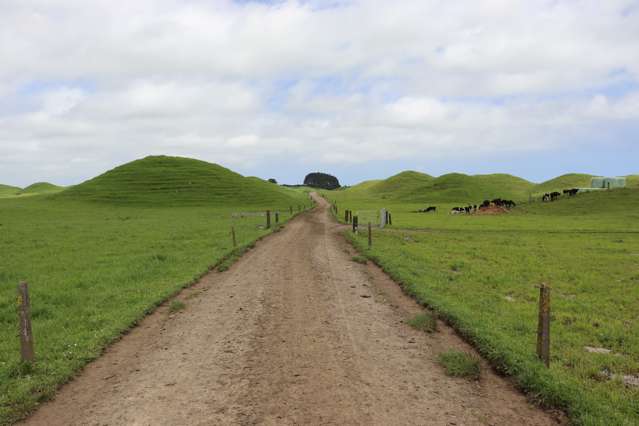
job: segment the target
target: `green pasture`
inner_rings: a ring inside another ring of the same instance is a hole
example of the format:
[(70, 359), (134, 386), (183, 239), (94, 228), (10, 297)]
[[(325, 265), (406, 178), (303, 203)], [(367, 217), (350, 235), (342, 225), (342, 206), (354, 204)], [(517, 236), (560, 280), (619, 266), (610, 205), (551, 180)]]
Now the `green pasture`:
[[(72, 192), (0, 199), (0, 424), (12, 423), (34, 408), (39, 402), (52, 396), (57, 386), (71, 378), (82, 366), (99, 355), (104, 347), (169, 297), (196, 280), (211, 267), (241, 251), (269, 232), (265, 227), (265, 210), (280, 211), (280, 224), (291, 218), (290, 209), (309, 208), (312, 203), (303, 189), (287, 189), (258, 180), (224, 172), (219, 166), (209, 165), (210, 179), (180, 181), (175, 174), (189, 174), (190, 160), (168, 158), (174, 167), (166, 164), (167, 157), (160, 157), (165, 164), (164, 184), (156, 172), (141, 173), (134, 167), (124, 167), (129, 177), (112, 172), (110, 176), (116, 183), (100, 177)], [(20, 364), (16, 305), (17, 285), (22, 280), (29, 281), (37, 361), (32, 369)], [(127, 185), (127, 178), (129, 183), (147, 181), (147, 186), (137, 186), (139, 195), (129, 192), (119, 197), (115, 187)], [(176, 183), (188, 185), (178, 198), (182, 203), (175, 202)], [(230, 226), (235, 228), (239, 248), (233, 249)], [(215, 178), (224, 189), (223, 195), (215, 191)]]
[[(357, 189), (322, 193), (327, 199), (335, 201), (338, 207), (338, 219), (343, 222), (345, 209), (351, 209), (363, 226), (369, 221), (377, 225), (380, 207), (388, 208), (394, 223), (384, 230), (374, 229), (372, 250), (368, 250), (366, 232), (349, 236), (360, 251), (380, 265), (418, 299), (432, 307), (471, 341), (496, 367), (515, 378), (518, 384), (542, 405), (563, 408), (577, 425), (639, 425), (639, 388), (627, 383), (639, 377), (639, 189), (628, 189), (596, 192), (564, 197), (553, 203), (522, 203), (509, 213), (498, 215), (449, 215), (450, 207), (472, 202), (398, 201)], [(543, 281), (552, 287), (551, 369), (547, 370), (535, 355), (538, 287)], [(436, 205), (439, 213), (414, 213), (419, 208)], [(586, 347), (608, 349), (606, 354), (587, 352)]]

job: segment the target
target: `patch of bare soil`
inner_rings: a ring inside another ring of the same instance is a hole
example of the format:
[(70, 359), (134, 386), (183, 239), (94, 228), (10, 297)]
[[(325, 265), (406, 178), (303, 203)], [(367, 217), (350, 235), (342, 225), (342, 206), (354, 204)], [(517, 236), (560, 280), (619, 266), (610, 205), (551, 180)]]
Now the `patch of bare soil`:
[(62, 388), (54, 401), (45, 404), (24, 423), (34, 425), (211, 425), (224, 424), (311, 425), (548, 425), (558, 423), (551, 415), (529, 404), (509, 383), (484, 366), (480, 381), (448, 378), (435, 360), (439, 352), (455, 348), (473, 351), (444, 324), (432, 336), (412, 329), (404, 321), (423, 309), (402, 293), (400, 288), (376, 267), (352, 262), (351, 249), (339, 234), (340, 227), (331, 220), (325, 201), (317, 197), (319, 205), (313, 212), (301, 215), (281, 231), (263, 240), (225, 273), (211, 273), (179, 297), (186, 302), (186, 309), (170, 316), (166, 308), (158, 310), (86, 368), (75, 380)]
[(486, 207), (478, 209), (476, 213), (473, 214), (484, 215), (495, 215), (504, 214), (509, 212), (509, 210), (503, 207), (495, 206), (489, 206), (491, 207)]

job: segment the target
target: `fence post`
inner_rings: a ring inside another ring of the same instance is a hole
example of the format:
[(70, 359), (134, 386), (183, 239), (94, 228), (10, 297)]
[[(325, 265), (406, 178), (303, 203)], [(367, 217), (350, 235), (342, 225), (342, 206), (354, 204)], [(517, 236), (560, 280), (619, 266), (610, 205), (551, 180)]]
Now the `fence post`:
[(368, 248), (371, 249), (372, 247), (372, 225), (370, 221), (368, 223)]
[(271, 226), (271, 214), (270, 210), (267, 210), (266, 213), (266, 227), (268, 230)]
[(543, 282), (540, 287), (539, 310), (537, 341), (537, 355), (548, 368), (550, 364), (550, 288)]
[(19, 326), (21, 349), (21, 358), (23, 362), (31, 363), (35, 361), (35, 356), (31, 320), (31, 312), (28, 286), (28, 282), (21, 282), (18, 287), (18, 302), (19, 318), (20, 322)]
[(387, 213), (388, 217), (388, 225), (392, 225), (392, 216), (390, 212)]
[(232, 239), (234, 249), (237, 245), (236, 234), (234, 226), (232, 226), (231, 229)]
[(348, 210), (344, 210), (344, 219), (345, 223), (349, 223), (349, 218), (348, 214), (349, 212)]
[(358, 229), (358, 216), (354, 216), (353, 218), (352, 216), (352, 225), (353, 233), (356, 233)]
[(275, 223), (278, 224), (279, 222), (279, 213), (277, 210), (275, 213)]

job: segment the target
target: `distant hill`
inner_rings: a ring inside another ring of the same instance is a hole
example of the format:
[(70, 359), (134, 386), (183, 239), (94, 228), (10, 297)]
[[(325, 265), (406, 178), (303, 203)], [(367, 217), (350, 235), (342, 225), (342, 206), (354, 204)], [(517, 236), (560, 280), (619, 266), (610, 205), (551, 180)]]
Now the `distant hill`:
[(485, 199), (500, 198), (519, 200), (527, 199), (529, 192), (534, 185), (526, 180), (506, 174), (477, 175), (473, 176), (457, 173), (447, 174), (436, 178), (420, 172), (406, 171), (381, 181), (369, 181), (354, 186), (346, 191), (354, 196), (363, 197), (370, 197), (407, 202), (450, 202), (479, 203)]
[(378, 182), (371, 186), (369, 190), (377, 194), (391, 196), (397, 198), (405, 197), (422, 188), (431, 184), (434, 178), (430, 175), (415, 171), (405, 171)]
[(20, 191), (18, 195), (30, 195), (60, 192), (66, 188), (59, 186), (46, 182), (38, 182), (28, 186)]
[(639, 175), (629, 175), (627, 176), (626, 177), (626, 181), (627, 187), (632, 188), (639, 188)]
[(188, 158), (161, 156), (150, 156), (117, 167), (97, 177), (59, 193), (56, 197), (115, 203), (166, 205), (172, 206), (205, 204), (228, 205), (276, 205), (281, 206), (294, 205), (299, 202), (300, 192), (275, 185), (254, 177), (248, 178), (216, 164)]
[(576, 188), (589, 188), (591, 185), (591, 180), (594, 175), (586, 174), (570, 173), (572, 174), (565, 174), (556, 178), (546, 181), (537, 185), (533, 189), (533, 193), (543, 193), (555, 191), (561, 191), (565, 189)]
[(14, 196), (18, 194), (21, 190), (21, 188), (7, 185), (4, 185), (0, 184), (0, 198), (5, 197)]

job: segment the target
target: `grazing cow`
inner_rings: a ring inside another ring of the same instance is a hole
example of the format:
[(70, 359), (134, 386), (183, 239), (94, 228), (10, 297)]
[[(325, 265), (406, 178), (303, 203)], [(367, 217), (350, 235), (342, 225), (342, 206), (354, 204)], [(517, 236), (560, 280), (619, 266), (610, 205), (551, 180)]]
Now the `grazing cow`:
[(505, 207), (509, 209), (513, 208), (517, 205), (516, 204), (514, 201), (510, 200), (504, 200), (504, 207)]
[(418, 213), (422, 213), (437, 212), (437, 207), (435, 206), (429, 206), (429, 207), (422, 209), (417, 210)]
[(550, 192), (550, 197), (551, 201), (555, 201), (557, 198), (561, 196), (561, 193), (560, 193), (556, 191), (551, 193)]
[(577, 188), (573, 188), (571, 189), (567, 189), (563, 190), (563, 194), (567, 194), (572, 197), (572, 196), (576, 195), (579, 191), (579, 189)]
[(489, 208), (490, 206), (490, 201), (488, 200), (484, 200), (482, 204), (480, 205), (480, 209), (485, 208)]

